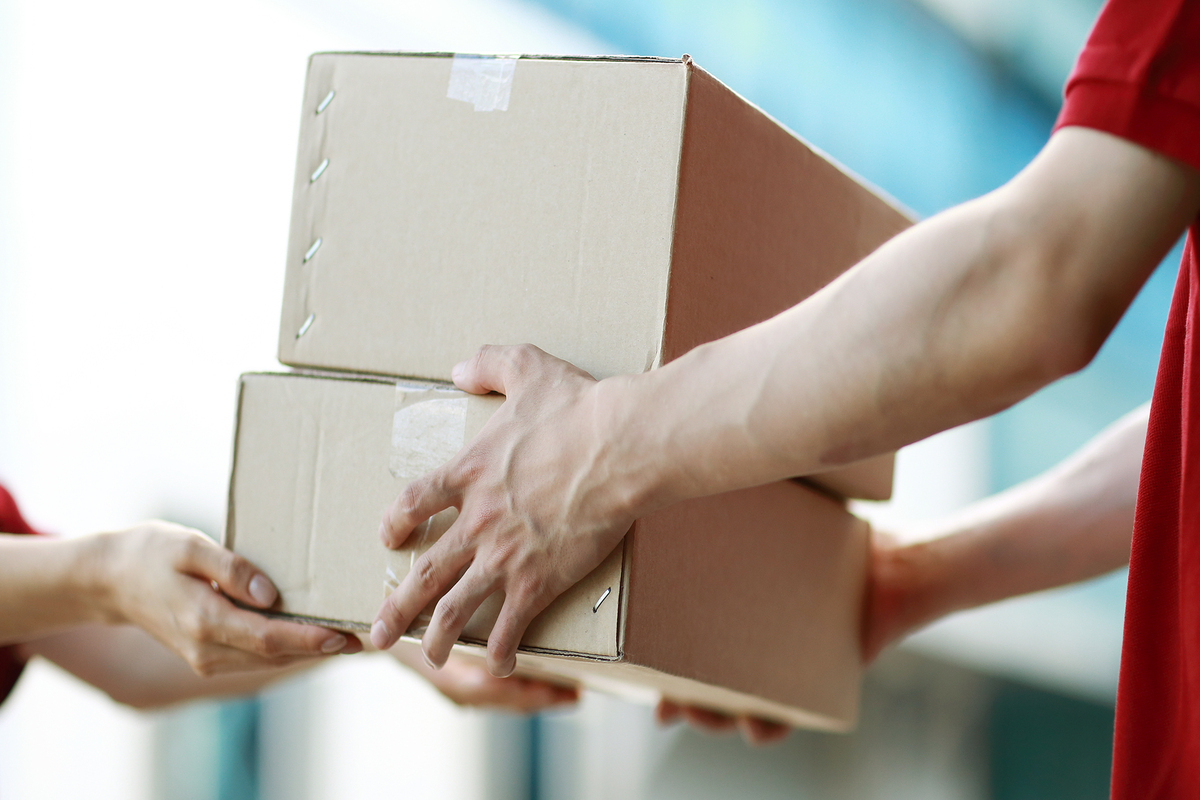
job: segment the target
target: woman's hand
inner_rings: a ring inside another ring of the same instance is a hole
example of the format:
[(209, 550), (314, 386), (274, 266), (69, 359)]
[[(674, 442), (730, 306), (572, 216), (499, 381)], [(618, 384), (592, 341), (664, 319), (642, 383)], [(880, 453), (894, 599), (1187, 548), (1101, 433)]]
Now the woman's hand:
[(252, 564), (193, 530), (166, 522), (152, 521), (121, 532), (97, 535), (100, 600), (109, 622), (136, 624), (183, 658), (200, 677), (229, 672), (280, 667), (300, 660), (362, 650), (357, 638), (320, 627), (272, 619), (255, 612), (236, 607), (234, 600), (256, 608), (268, 609), (277, 599), (276, 588)]
[(461, 512), (452, 527), (423, 555), (383, 605), (372, 628), (371, 641), (378, 649), (389, 649), (429, 603), (440, 597), (422, 643), (428, 662), (441, 667), (468, 620), (487, 596), (503, 590), (505, 601), (488, 642), (487, 665), (494, 676), (507, 676), (514, 670), (517, 647), (530, 621), (560, 594), (593, 570), (613, 549), (635, 520), (640, 499), (633, 479), (638, 465), (618, 449), (635, 444), (611, 435), (600, 384), (584, 372), (529, 345), (482, 348), (474, 358), (454, 369), (455, 383), (470, 393), (502, 392), (508, 398), (480, 432), (453, 460), (407, 486), (384, 518), (379, 534), (388, 547), (400, 548), (414, 528), (434, 514), (453, 505)]
[(389, 651), (394, 658), (424, 678), (445, 697), (457, 705), (501, 710), (519, 713), (533, 713), (553, 708), (575, 705), (580, 694), (577, 688), (517, 677), (498, 678), (490, 674), (482, 663), (464, 659), (452, 654), (442, 668), (435, 669), (426, 664), (418, 644), (402, 641)]

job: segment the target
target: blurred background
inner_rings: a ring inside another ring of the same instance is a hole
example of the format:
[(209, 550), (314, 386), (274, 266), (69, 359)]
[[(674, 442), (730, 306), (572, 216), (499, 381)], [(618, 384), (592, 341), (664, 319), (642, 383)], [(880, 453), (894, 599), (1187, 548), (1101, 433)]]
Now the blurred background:
[[(997, 187), (1031, 159), (1048, 137), (1067, 73), (1099, 7), (1099, 0), (695, 0), (444, 0), (210, 0), (204, 2), (0, 0), (0, 475), (36, 526), (68, 537), (162, 516), (221, 534), (237, 373), (276, 367), (274, 356), (305, 58), (312, 51), (338, 49), (693, 56), (700, 65), (922, 217)], [(1106, 798), (1124, 591), (1124, 574), (948, 618), (881, 659), (867, 674), (860, 728), (849, 736), (798, 733), (771, 749), (654, 725), (649, 708), (588, 694), (578, 709), (527, 718), (456, 709), (388, 658), (342, 658), (253, 698), (146, 713), (129, 711), (45, 664), (34, 664), (0, 712), (0, 796), (19, 798), (517, 798), (668, 797), (957, 798)], [(996, 417), (903, 450), (892, 503), (858, 508), (883, 526), (935, 516), (1042, 471), (1150, 395), (1178, 251), (1157, 272), (1091, 367)]]

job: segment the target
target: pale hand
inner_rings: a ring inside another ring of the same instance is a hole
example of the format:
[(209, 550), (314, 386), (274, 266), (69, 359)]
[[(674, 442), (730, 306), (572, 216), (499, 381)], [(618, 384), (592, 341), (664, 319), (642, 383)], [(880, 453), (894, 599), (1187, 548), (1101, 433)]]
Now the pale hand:
[(275, 587), (252, 564), (193, 530), (166, 522), (152, 521), (124, 531), (99, 535), (102, 602), (108, 609), (109, 622), (136, 624), (183, 658), (200, 677), (221, 673), (281, 667), (300, 660), (362, 650), (358, 639), (325, 628), (273, 619), (236, 606), (232, 600), (265, 610), (278, 598)]
[(445, 697), (457, 705), (501, 710), (520, 713), (532, 713), (576, 704), (579, 696), (579, 689), (514, 676), (499, 678), (490, 674), (483, 664), (461, 658), (453, 654), (440, 670), (427, 665), (415, 644), (409, 646), (407, 642), (401, 642), (390, 651), (392, 656), (425, 679)]
[(564, 591), (588, 574), (610, 553), (630, 527), (635, 517), (626, 467), (604, 430), (602, 395), (604, 385), (581, 370), (528, 345), (484, 348), (452, 372), (457, 386), (471, 393), (501, 392), (508, 398), (476, 437), (448, 463), (408, 485), (385, 516), (379, 533), (386, 547), (400, 548), (415, 527), (437, 512), (453, 506), (460, 514), (449, 530), (423, 555), (381, 608), (371, 632), (371, 642), (380, 649), (390, 648), (431, 601), (439, 600), (422, 642), (428, 662), (441, 667), (472, 614), (487, 597), (500, 590), (506, 598), (487, 645), (487, 665), (494, 676), (508, 676), (515, 667), (517, 646), (531, 620)]

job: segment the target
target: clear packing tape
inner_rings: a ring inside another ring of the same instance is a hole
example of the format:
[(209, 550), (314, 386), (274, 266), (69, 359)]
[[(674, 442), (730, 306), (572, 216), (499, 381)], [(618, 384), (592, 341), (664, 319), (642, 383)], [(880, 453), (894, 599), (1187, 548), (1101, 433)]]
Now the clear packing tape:
[(446, 98), (472, 103), (475, 111), (504, 111), (508, 109), (511, 94), (512, 82), (517, 58), (474, 55), (454, 55)]
[[(462, 391), (436, 388), (421, 389), (397, 383), (394, 406), (389, 470), (394, 477), (407, 483), (443, 465), (457, 454), (465, 443), (468, 398)], [(393, 592), (421, 555), (445, 533), (457, 518), (457, 509), (449, 508), (434, 515), (416, 527), (400, 550), (389, 550), (385, 556), (383, 588), (386, 596)], [(413, 622), (408, 634), (419, 636), (429, 624), (434, 605), (432, 602)]]

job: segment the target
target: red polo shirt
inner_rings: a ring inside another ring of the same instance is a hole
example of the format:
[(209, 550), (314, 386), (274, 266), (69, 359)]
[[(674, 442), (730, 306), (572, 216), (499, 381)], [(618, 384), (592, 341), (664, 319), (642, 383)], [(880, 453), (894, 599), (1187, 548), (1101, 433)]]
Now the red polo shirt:
[[(1128, 585), (1125, 627), (1117, 703), (1112, 788), (1115, 800), (1200, 799), (1200, 382), (1200, 352), (1196, 333), (1200, 318), (1200, 279), (1196, 246), (1200, 225), (1195, 220), (1189, 229), (1165, 335), (1153, 399), (1139, 490)], [(1081, 125), (1117, 135), (1200, 170), (1200, 0), (1108, 0), (1066, 85), (1064, 106), (1056, 126)]]
[[(0, 533), (33, 534), (37, 533), (24, 519), (11, 495), (4, 487), (0, 485)], [(17, 658), (15, 646), (0, 647), (0, 703), (9, 695), (23, 669), (25, 663)]]

